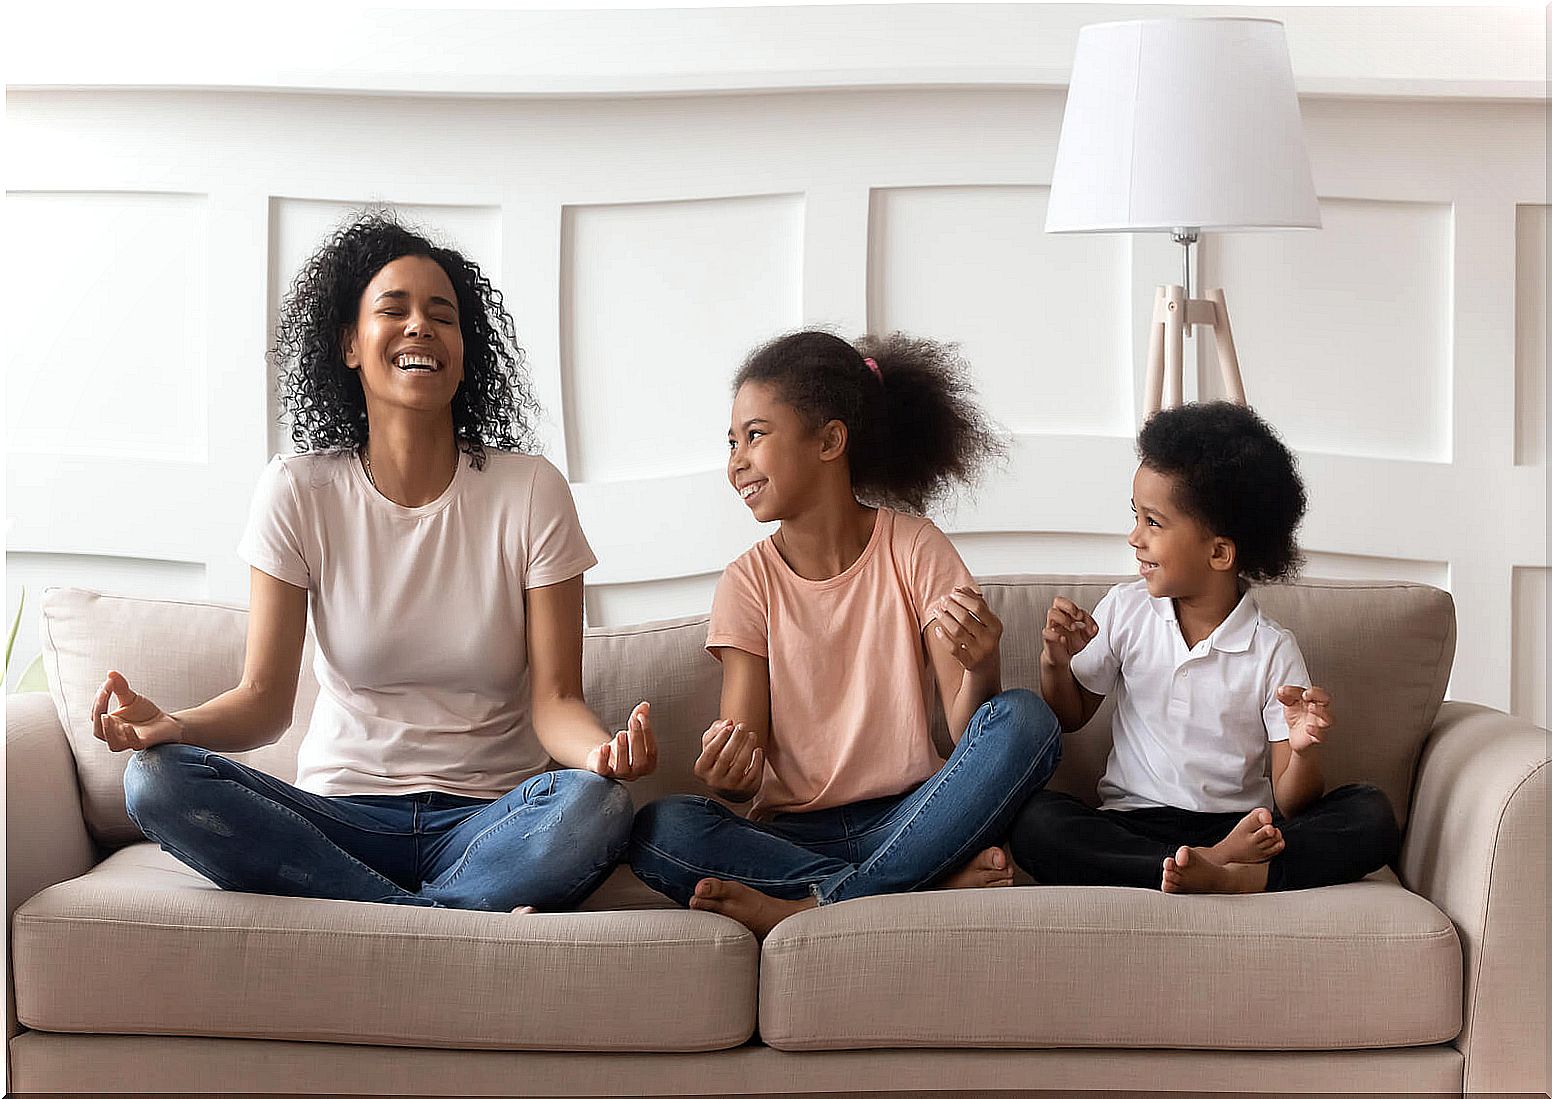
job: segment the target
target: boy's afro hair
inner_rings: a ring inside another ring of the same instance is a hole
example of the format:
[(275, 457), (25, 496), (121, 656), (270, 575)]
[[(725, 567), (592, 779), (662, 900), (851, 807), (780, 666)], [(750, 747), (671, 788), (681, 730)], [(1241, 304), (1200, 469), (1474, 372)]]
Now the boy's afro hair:
[(1295, 459), (1270, 426), (1248, 407), (1223, 401), (1190, 404), (1158, 412), (1148, 419), (1137, 439), (1139, 460), (1149, 468), (1176, 479), (1176, 505), (1206, 525), (1215, 535), (1232, 540), (1236, 546), (1239, 574), (1256, 583), (1292, 579), (1303, 562), (1294, 536), (1308, 504)]

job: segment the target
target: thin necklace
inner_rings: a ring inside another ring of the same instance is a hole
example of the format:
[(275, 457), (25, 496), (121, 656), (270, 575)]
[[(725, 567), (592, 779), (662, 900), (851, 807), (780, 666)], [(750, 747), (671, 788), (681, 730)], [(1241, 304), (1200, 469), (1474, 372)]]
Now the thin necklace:
[(358, 451), (363, 468), (369, 482), (373, 489), (381, 493), (381, 491), (376, 484), (373, 472), (372, 463), (367, 447), (364, 443)]

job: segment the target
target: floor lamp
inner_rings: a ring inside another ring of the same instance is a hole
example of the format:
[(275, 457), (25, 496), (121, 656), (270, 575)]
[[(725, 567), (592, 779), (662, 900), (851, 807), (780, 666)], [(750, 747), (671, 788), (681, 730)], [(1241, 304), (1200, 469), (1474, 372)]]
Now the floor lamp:
[(1131, 20), (1085, 26), (1079, 35), (1048, 203), (1047, 232), (1167, 232), (1183, 247), (1183, 282), (1157, 288), (1150, 332), (1145, 414), (1182, 403), (1184, 339), (1198, 325), (1212, 328), (1225, 388), (1233, 401), (1246, 402), (1223, 291), (1215, 288), (1199, 299), (1191, 297), (1190, 250), (1204, 232), (1321, 227), (1283, 25), (1273, 20), (1228, 18)]

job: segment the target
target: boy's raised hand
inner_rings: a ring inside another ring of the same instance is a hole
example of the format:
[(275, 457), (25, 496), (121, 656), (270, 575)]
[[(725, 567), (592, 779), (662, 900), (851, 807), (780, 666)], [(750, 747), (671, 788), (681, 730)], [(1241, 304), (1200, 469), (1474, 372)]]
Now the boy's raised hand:
[(1045, 626), (1042, 632), (1043, 644), (1042, 659), (1057, 669), (1069, 668), (1072, 657), (1082, 650), (1098, 634), (1098, 625), (1088, 613), (1065, 597), (1057, 596), (1048, 612)]
[(627, 728), (616, 733), (613, 738), (595, 747), (587, 757), (587, 769), (601, 776), (629, 781), (651, 774), (657, 767), (657, 749), (650, 721), (650, 704), (643, 700), (633, 710), (627, 722)]
[(1277, 688), (1276, 697), (1283, 706), (1289, 732), (1289, 747), (1298, 754), (1323, 743), (1333, 722), (1330, 706), (1332, 697), (1324, 689), (1314, 686), (1303, 688), (1293, 685), (1284, 685)]
[(695, 775), (716, 793), (729, 800), (745, 801), (758, 792), (764, 774), (765, 752), (758, 745), (754, 734), (740, 723), (719, 719), (711, 724), (702, 737), (703, 749), (693, 768)]

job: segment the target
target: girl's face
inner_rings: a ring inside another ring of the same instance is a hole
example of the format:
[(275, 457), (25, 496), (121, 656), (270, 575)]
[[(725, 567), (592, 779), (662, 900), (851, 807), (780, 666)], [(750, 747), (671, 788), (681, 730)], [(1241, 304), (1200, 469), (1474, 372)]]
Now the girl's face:
[(425, 256), (405, 256), (387, 263), (370, 281), (360, 299), (356, 323), (347, 330), (342, 341), (345, 365), (358, 371), (370, 410), (375, 404), (430, 411), (448, 408), (463, 378), (464, 348), (456, 293), (446, 272), (435, 260)]
[(779, 520), (799, 513), (814, 495), (814, 485), (824, 470), (826, 449), (823, 432), (815, 432), (770, 384), (749, 381), (739, 388), (734, 400), (728, 437), (729, 453), (727, 470), (729, 481), (760, 523)]
[(1188, 598), (1204, 595), (1226, 570), (1232, 575), (1234, 561), (1231, 542), (1212, 533), (1202, 522), (1180, 509), (1175, 501), (1176, 479), (1141, 464), (1134, 477), (1132, 504), (1134, 523), (1128, 542), (1136, 551), (1140, 574), (1145, 580), (1150, 595), (1159, 598)]

